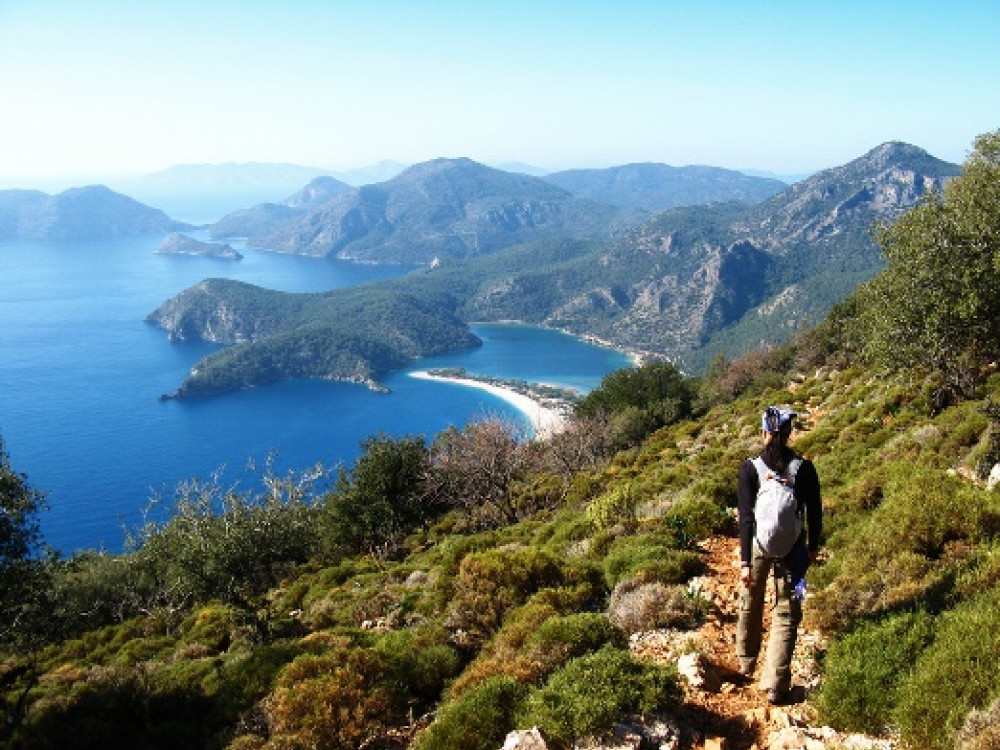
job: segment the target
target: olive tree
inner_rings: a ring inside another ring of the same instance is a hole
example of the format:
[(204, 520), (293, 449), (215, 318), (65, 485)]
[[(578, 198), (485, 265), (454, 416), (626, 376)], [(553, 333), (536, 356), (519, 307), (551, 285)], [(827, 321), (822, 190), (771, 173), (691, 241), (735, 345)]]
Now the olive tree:
[(929, 366), (942, 380), (942, 396), (969, 397), (985, 365), (1000, 357), (1000, 145), (1000, 131), (978, 137), (960, 175), (947, 184), (941, 193), (932, 195), (891, 225), (881, 227), (876, 233), (888, 267), (860, 292), (862, 349), (871, 361), (896, 369)]
[(2, 437), (0, 437), (0, 643), (10, 643), (18, 640), (33, 601), (40, 590), (40, 584), (45, 568), (42, 558), (43, 548), (37, 513), (45, 507), (45, 495), (29, 485), (26, 475), (17, 472), (12, 468)]

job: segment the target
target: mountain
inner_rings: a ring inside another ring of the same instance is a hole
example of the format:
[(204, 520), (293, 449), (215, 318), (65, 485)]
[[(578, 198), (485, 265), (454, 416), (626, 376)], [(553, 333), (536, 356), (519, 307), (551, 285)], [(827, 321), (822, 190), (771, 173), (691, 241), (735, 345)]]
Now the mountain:
[(787, 184), (778, 180), (753, 177), (735, 171), (705, 166), (674, 167), (655, 163), (636, 163), (604, 169), (579, 169), (547, 174), (543, 179), (570, 192), (578, 197), (612, 205), (639, 208), (654, 212), (680, 206), (729, 201), (755, 202), (768, 198), (784, 189)]
[[(574, 198), (571, 194), (538, 178), (496, 170), (467, 159), (437, 159), (410, 167), (392, 180), (343, 193), (303, 214), (247, 237), (251, 245), (281, 252), (381, 263), (428, 263), (438, 257), (467, 257), (492, 253), (519, 243), (547, 237), (609, 237), (624, 226), (636, 223), (640, 215), (636, 210), (619, 209)], [(211, 229), (213, 236), (226, 236), (217, 225)], [(229, 226), (228, 216), (219, 223), (223, 228)]]
[(519, 310), (530, 310), (534, 321), (578, 333), (596, 335), (619, 346), (659, 353), (701, 369), (705, 354), (726, 344), (737, 350), (783, 338), (805, 321), (818, 320), (833, 304), (883, 267), (880, 252), (869, 231), (875, 222), (889, 222), (960, 171), (958, 166), (935, 159), (915, 146), (888, 142), (846, 165), (819, 173), (758, 204), (679, 208), (662, 213), (617, 242), (558, 267), (530, 268), (498, 279), (467, 302), (465, 315), (478, 320), (517, 318)]
[(101, 185), (69, 189), (53, 196), (37, 191), (0, 191), (0, 238), (86, 240), (172, 231), (189, 228), (186, 224), (172, 220), (164, 213)]
[(129, 182), (129, 187), (161, 192), (182, 192), (191, 190), (245, 192), (262, 189), (277, 190), (283, 193), (288, 193), (313, 179), (331, 173), (322, 169), (294, 164), (276, 163), (230, 163), (216, 164), (189, 164), (172, 166), (162, 171), (135, 178)]
[(208, 228), (212, 237), (245, 237), (257, 235), (289, 222), (302, 215), (315, 206), (321, 205), (339, 195), (352, 189), (349, 185), (329, 176), (321, 176), (313, 179), (308, 184), (280, 203), (266, 202), (228, 214)]
[(360, 186), (387, 181), (399, 175), (408, 165), (390, 160), (385, 160), (366, 166), (349, 170), (329, 172), (340, 180), (352, 186)]
[[(906, 143), (887, 143), (842, 167), (824, 171), (756, 205), (732, 203), (671, 209), (618, 237), (589, 239), (547, 237), (486, 255), (446, 259), (434, 267), (387, 282), (365, 286), (365, 294), (387, 299), (434, 300), (433, 306), (421, 312), (420, 325), (448, 330), (454, 321), (494, 321), (514, 319), (596, 337), (621, 348), (667, 357), (693, 372), (703, 369), (714, 352), (737, 354), (763, 343), (781, 341), (805, 322), (818, 320), (831, 306), (883, 267), (880, 252), (869, 231), (876, 222), (889, 222), (960, 170)], [(214, 324), (181, 325), (186, 306), (196, 299), (203, 320), (240, 320), (242, 308), (229, 287), (218, 294), (175, 300), (174, 322), (162, 326), (172, 333), (210, 337)], [(252, 342), (239, 354), (247, 361), (277, 361), (267, 339), (302, 327), (296, 315), (275, 312), (263, 330), (251, 314)], [(328, 294), (330, 308), (315, 306), (315, 322), (326, 314), (356, 317), (352, 291), (338, 290)], [(299, 376), (326, 377), (322, 357), (313, 370), (302, 358), (309, 348), (281, 345), (276, 353), (293, 356)], [(258, 290), (253, 293), (260, 309), (288, 310), (294, 295)], [(352, 342), (373, 323), (368, 321), (346, 327), (338, 317), (335, 329), (325, 329), (343, 342)], [(229, 366), (225, 351), (211, 355), (196, 367), (195, 376), (207, 369), (223, 373)], [(357, 194), (345, 193), (320, 208), (320, 215)], [(445, 174), (457, 165), (430, 162), (424, 169), (444, 168)], [(407, 178), (424, 187), (431, 182), (412, 172)], [(251, 384), (253, 379), (240, 376), (227, 382)], [(331, 339), (325, 347), (342, 345)], [(410, 314), (404, 305), (395, 312)], [(448, 192), (436, 185), (436, 195)], [(382, 240), (393, 236), (386, 228)]]

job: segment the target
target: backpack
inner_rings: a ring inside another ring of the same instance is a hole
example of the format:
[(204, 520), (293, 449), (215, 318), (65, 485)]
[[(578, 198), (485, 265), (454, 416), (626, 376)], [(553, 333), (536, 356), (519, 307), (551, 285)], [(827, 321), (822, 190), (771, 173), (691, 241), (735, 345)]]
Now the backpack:
[(796, 474), (802, 463), (802, 459), (796, 457), (789, 464), (786, 476), (777, 474), (766, 465), (760, 456), (751, 460), (758, 472), (759, 484), (755, 507), (755, 535), (758, 544), (766, 557), (782, 558), (790, 553), (803, 528), (803, 519), (794, 491)]

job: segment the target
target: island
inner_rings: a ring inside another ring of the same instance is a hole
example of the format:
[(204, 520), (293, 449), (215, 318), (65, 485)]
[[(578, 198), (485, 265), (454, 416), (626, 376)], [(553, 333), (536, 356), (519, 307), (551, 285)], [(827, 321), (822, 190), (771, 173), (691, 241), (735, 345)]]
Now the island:
[(207, 279), (176, 295), (147, 316), (147, 321), (165, 331), (172, 341), (196, 340), (229, 345), (197, 362), (178, 389), (166, 397), (175, 398), (210, 395), (292, 379), (321, 379), (358, 383), (378, 392), (386, 390), (379, 379), (388, 372), (406, 367), (419, 359), (452, 350), (478, 346), (482, 343), (452, 311), (455, 303), (446, 295), (413, 296), (376, 285), (363, 285), (321, 293), (297, 293), (279, 292), (228, 279)]
[(176, 232), (168, 235), (158, 247), (155, 252), (159, 254), (197, 256), (209, 257), (226, 260), (240, 260), (244, 257), (229, 244), (205, 242), (197, 240), (186, 235)]

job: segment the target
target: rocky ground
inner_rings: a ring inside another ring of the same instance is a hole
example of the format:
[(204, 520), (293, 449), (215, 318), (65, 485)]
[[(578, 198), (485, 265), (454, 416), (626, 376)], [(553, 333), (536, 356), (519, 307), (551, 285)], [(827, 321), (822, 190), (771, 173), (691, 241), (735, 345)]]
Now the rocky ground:
[[(842, 750), (895, 750), (894, 741), (840, 733), (819, 724), (809, 698), (820, 682), (815, 656), (824, 647), (820, 634), (800, 628), (793, 664), (793, 688), (787, 705), (771, 707), (757, 687), (757, 677), (747, 678), (738, 673), (734, 647), (739, 591), (738, 539), (727, 537), (713, 537), (700, 545), (709, 571), (691, 584), (712, 606), (702, 626), (694, 631), (656, 631), (638, 634), (632, 638), (632, 652), (637, 658), (677, 664), (685, 686), (683, 707), (671, 721), (617, 726), (613, 737), (578, 745), (577, 750), (820, 750), (833, 747)], [(536, 732), (518, 732), (509, 736), (503, 750), (546, 750), (545, 742)]]

